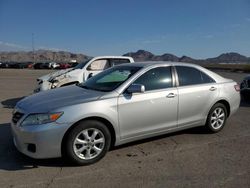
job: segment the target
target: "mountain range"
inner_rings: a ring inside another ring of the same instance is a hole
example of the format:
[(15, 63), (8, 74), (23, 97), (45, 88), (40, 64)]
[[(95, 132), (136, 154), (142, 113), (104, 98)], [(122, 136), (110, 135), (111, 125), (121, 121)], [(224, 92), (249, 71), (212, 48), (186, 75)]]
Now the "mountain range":
[(0, 62), (45, 62), (50, 62), (52, 61), (61, 63), (64, 62), (71, 62), (69, 61), (73, 59), (76, 60), (78, 62), (82, 62), (90, 58), (89, 56), (82, 54), (77, 54), (69, 52), (62, 51), (54, 52), (56, 51), (44, 50), (38, 50), (33, 53), (32, 51), (26, 52), (21, 51), (17, 52), (0, 52)]
[(179, 57), (175, 55), (167, 53), (166, 53), (162, 55), (156, 55), (150, 52), (143, 50), (139, 50), (136, 52), (130, 52), (123, 55), (126, 56), (130, 56), (134, 58), (136, 62), (137, 61), (173, 61), (178, 62), (197, 63), (250, 63), (250, 57), (247, 57), (242, 55), (238, 53), (232, 52), (228, 53), (224, 53), (218, 56), (213, 58), (201, 59), (195, 59), (191, 57), (185, 56)]
[[(238, 53), (232, 52), (228, 53), (224, 53), (216, 57), (204, 59), (195, 59), (191, 57), (185, 56), (179, 57), (175, 55), (167, 53), (160, 55), (156, 55), (148, 51), (143, 50), (139, 50), (136, 52), (130, 52), (123, 55), (124, 56), (129, 56), (133, 57), (135, 61), (173, 61), (177, 62), (198, 63), (250, 63), (250, 57), (247, 57)], [(62, 62), (68, 62), (74, 58), (77, 62), (82, 62), (90, 58), (90, 56), (82, 54), (70, 53), (72, 52), (58, 51), (58, 52), (46, 50), (39, 50), (34, 52), (0, 52), (0, 62), (33, 62), (35, 58), (35, 62), (44, 62), (53, 61), (61, 63)]]

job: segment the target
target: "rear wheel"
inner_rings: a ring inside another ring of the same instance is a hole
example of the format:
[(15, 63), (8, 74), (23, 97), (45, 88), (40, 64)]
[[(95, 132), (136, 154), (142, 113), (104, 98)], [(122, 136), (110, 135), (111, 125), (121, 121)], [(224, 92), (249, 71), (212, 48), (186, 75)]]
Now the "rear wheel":
[(208, 115), (207, 119), (206, 126), (210, 131), (216, 133), (214, 132), (219, 132), (224, 126), (226, 122), (227, 116), (227, 111), (225, 105), (221, 103), (216, 103), (211, 109)]
[(101, 122), (93, 120), (89, 120), (82, 122), (71, 130), (66, 139), (63, 147), (65, 147), (64, 154), (65, 157), (74, 163), (78, 165), (88, 165), (96, 162), (103, 158), (109, 149), (111, 142), (111, 136), (109, 131), (107, 127)]

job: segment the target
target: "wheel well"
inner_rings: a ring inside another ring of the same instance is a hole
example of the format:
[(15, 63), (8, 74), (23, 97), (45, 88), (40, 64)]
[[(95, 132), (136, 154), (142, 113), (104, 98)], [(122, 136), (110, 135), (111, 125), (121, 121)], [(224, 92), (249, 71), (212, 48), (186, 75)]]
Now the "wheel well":
[(85, 121), (86, 120), (96, 120), (101, 122), (105, 124), (109, 130), (111, 135), (111, 147), (113, 147), (115, 143), (116, 139), (116, 136), (115, 131), (112, 124), (107, 120), (103, 118), (99, 117), (90, 117), (80, 120), (72, 125), (66, 132), (63, 137), (63, 139), (61, 145), (61, 150), (63, 154), (64, 150), (63, 152), (63, 146), (66, 140), (67, 136), (73, 128), (77, 126), (81, 122)]
[(225, 105), (227, 112), (227, 116), (231, 115), (230, 114), (230, 104), (225, 100), (221, 100), (216, 102), (217, 103), (221, 103)]

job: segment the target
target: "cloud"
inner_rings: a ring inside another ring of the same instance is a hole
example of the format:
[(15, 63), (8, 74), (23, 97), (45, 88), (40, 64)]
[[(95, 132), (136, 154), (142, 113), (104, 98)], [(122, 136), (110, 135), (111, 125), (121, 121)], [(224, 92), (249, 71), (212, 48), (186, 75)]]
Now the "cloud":
[(25, 46), (20, 45), (18, 44), (12, 43), (1, 41), (0, 42), (0, 51), (18, 51), (22, 50), (26, 50), (30, 49)]
[(246, 20), (248, 22), (250, 22), (250, 17), (247, 17)]

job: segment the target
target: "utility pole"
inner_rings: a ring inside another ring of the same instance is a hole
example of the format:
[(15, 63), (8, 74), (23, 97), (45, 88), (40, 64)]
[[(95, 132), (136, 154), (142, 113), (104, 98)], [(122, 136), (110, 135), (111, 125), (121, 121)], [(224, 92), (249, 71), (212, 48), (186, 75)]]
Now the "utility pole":
[(35, 52), (34, 39), (34, 33), (32, 33), (32, 49), (33, 55), (32, 53), (33, 57), (33, 64), (35, 64)]

